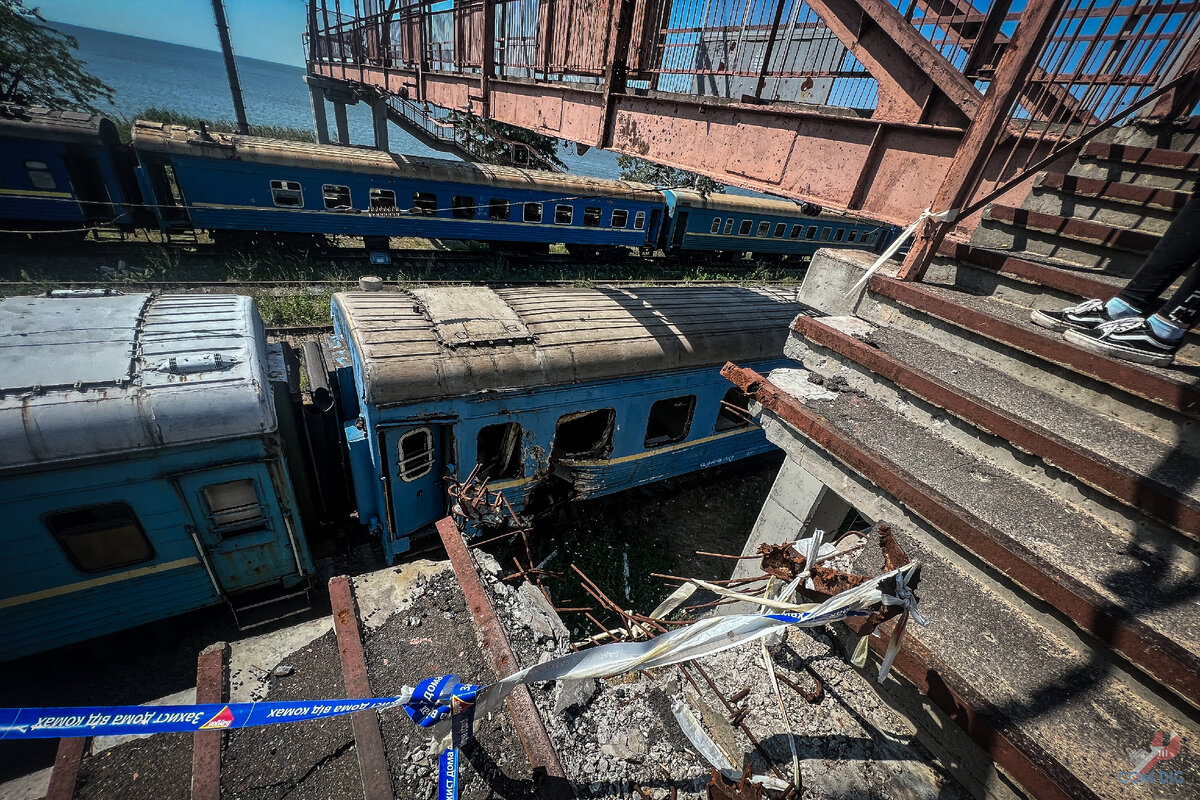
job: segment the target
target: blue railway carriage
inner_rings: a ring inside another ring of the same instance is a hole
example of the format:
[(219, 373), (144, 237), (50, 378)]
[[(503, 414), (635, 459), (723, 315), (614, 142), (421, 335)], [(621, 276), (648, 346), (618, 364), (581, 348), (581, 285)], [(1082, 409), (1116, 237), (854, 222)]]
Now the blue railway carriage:
[(325, 233), (369, 237), (409, 236), (490, 242), (561, 243), (585, 248), (646, 247), (657, 241), (664, 221), (664, 194), (649, 185), (389, 153), (363, 147), (321, 145), (190, 130), (183, 127), (138, 121), (132, 131), (143, 195), (154, 199), (163, 228), (204, 228), (219, 236), (223, 231), (262, 231), (310, 234)]
[(137, 208), (129, 206), (141, 199), (131, 184), (128, 153), (119, 146), (118, 132), (112, 120), (88, 113), (0, 105), (0, 228), (9, 231), (74, 231), (82, 235), (91, 226), (132, 227), (139, 218)]
[(810, 215), (803, 213), (801, 205), (789, 201), (724, 194), (702, 194), (688, 190), (666, 190), (670, 223), (663, 235), (662, 250), (672, 254), (685, 254), (698, 251), (725, 253), (749, 252), (786, 257), (810, 257), (819, 247), (855, 248), (879, 252), (885, 248), (894, 235), (894, 227), (843, 215), (825, 214)]
[(783, 364), (783, 346), (788, 323), (799, 311), (790, 290), (670, 287), (636, 289), (436, 287), (400, 293), (339, 292), (333, 299), (334, 332), (327, 350), (340, 392), (345, 437), (359, 517), (381, 538), (389, 558), (410, 549), (410, 538), (447, 512), (445, 478), (465, 479), (474, 467), (519, 510), (532, 511), (567, 499), (595, 497), (753, 455), (771, 449), (761, 430), (748, 421), (746, 397), (720, 377), (719, 368), (729, 359), (764, 370)]
[(226, 601), (243, 624), (276, 601), (304, 595), (313, 568), (296, 509), (275, 392), (286, 391), (287, 375), (279, 345), (269, 347), (252, 299), (234, 296), (108, 295), (96, 292), (0, 300), (0, 350), (5, 365), (0, 384), (0, 544), (4, 556), (0, 564), (0, 661), (14, 658)]

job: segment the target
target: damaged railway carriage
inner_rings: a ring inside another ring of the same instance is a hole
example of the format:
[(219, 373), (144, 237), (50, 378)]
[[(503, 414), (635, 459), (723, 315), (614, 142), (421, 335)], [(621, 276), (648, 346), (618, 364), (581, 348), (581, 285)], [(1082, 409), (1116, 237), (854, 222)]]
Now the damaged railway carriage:
[(269, 344), (252, 300), (230, 295), (111, 295), (84, 292), (62, 296), (9, 298), (0, 306), (0, 518), (0, 624), (4, 631), (2, 661), (227, 601), (242, 624), (305, 595), (312, 570), (289, 467), (288, 376), (284, 347)]
[(799, 309), (790, 290), (737, 288), (647, 288), (637, 289), (437, 287), (398, 293), (341, 292), (333, 298), (334, 329), (328, 353), (340, 393), (344, 433), (360, 520), (380, 536), (389, 559), (410, 549), (410, 538), (446, 513), (446, 477), (464, 479), (477, 464), (492, 490), (501, 490), (516, 509), (542, 507), (565, 499), (595, 497), (750, 456), (771, 449), (761, 430), (748, 421), (745, 396), (722, 379), (718, 370), (728, 360), (753, 364), (762, 372), (783, 364), (784, 333)]

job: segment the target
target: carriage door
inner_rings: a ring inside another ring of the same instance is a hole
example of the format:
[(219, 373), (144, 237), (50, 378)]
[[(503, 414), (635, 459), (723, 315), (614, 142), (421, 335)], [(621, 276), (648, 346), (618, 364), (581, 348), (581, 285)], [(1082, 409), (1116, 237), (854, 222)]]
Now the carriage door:
[(687, 231), (689, 212), (682, 212), (677, 215), (677, 220), (673, 232), (671, 246), (671, 250), (678, 250), (681, 246)]
[(237, 592), (277, 581), (285, 576), (298, 574), (297, 556), (266, 466), (262, 463), (249, 463), (181, 475), (176, 479), (194, 520), (194, 531), (223, 590), (227, 592)]
[(442, 471), (442, 448), (449, 440), (445, 425), (421, 424), (386, 429), (384, 436), (386, 448), (395, 537), (404, 537), (441, 518), (447, 507)]

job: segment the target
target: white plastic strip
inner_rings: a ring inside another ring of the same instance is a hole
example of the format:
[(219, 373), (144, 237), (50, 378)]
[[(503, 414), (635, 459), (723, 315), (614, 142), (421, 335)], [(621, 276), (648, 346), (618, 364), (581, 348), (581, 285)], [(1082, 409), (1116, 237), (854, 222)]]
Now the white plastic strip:
[(849, 297), (859, 290), (884, 264), (896, 254), (899, 250), (914, 234), (925, 221), (931, 219), (946, 222), (954, 221), (958, 214), (957, 208), (935, 213), (930, 208), (926, 208), (917, 219), (900, 234), (879, 257), (856, 284), (844, 296)]

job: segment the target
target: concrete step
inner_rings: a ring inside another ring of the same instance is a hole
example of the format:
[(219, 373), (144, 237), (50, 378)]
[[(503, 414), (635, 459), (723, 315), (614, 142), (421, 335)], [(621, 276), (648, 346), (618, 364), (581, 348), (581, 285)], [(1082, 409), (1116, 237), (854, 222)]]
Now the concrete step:
[[(1144, 513), (1178, 532), (1158, 531), (1162, 549), (1174, 549), (1196, 571), (1200, 540), (1200, 458), (1133, 430), (1121, 423), (1025, 384), (996, 369), (910, 333), (881, 327), (867, 333), (848, 324), (849, 317), (800, 318), (795, 322), (791, 357), (804, 361), (806, 367), (823, 373), (823, 362), (810, 364), (806, 359), (813, 351), (851, 371), (854, 385), (870, 394), (880, 379), (893, 387), (884, 393), (890, 401), (901, 391), (905, 404), (919, 398), (939, 420), (946, 411), (964, 423), (941, 428), (942, 433), (975, 450), (993, 450), (988, 459), (1062, 495), (1065, 502), (1076, 502), (1093, 488), (1124, 505), (1089, 499), (1089, 513), (1106, 523), (1145, 534), (1150, 526), (1140, 519), (1126, 526), (1127, 517)], [(1026, 454), (1042, 460), (1033, 463)], [(952, 426), (964, 428), (952, 434)]]
[(1079, 177), (1049, 171), (1038, 176), (1021, 207), (1025, 210), (1089, 221), (1121, 229), (1140, 231), (1158, 236), (1163, 234), (1189, 197), (1187, 193), (1166, 189), (1159, 189), (1132, 184)]
[(1068, 266), (1092, 269), (1127, 278), (1135, 272), (1158, 239), (1155, 235), (1052, 214), (1046, 214), (994, 203), (985, 210), (981, 222), (972, 235), (971, 244), (991, 249), (1015, 252), (1019, 256), (1028, 253)]
[(1197, 171), (1200, 167), (1200, 154), (1186, 151), (1097, 142), (1091, 142), (1084, 147), (1069, 174), (1078, 177), (1133, 184), (1149, 187), (1189, 192), (1196, 187)]
[[(1187, 441), (1181, 432), (1192, 429), (1200, 412), (1200, 369), (1186, 365), (1175, 368), (1155, 368), (1098, 356), (1071, 345), (1059, 335), (1034, 325), (1023, 308), (947, 287), (925, 283), (918, 285), (877, 275), (867, 284), (870, 296), (917, 311), (948, 324), (937, 327), (953, 334), (972, 350), (997, 352), (997, 360), (983, 359), (1029, 383), (1052, 392), (1057, 379), (1066, 384), (1064, 395), (1090, 398), (1085, 402), (1102, 413), (1112, 413), (1132, 424), (1137, 413), (1109, 411), (1123, 407), (1139, 409), (1142, 415), (1157, 417), (1166, 423), (1171, 434), (1157, 437), (1171, 443)], [(1115, 404), (1106, 403), (1103, 398), (1111, 398)], [(875, 317), (868, 305), (864, 310)]]
[[(1126, 281), (1101, 274), (1089, 274), (963, 244), (944, 244), (926, 274), (926, 283), (949, 286), (974, 294), (985, 296), (1027, 309), (1058, 310), (1089, 298), (1110, 299), (1126, 285)], [(1200, 333), (1188, 333), (1176, 360), (1191, 366), (1200, 365)]]
[[(1040, 761), (1044, 780), (1052, 780), (1064, 797), (1119, 797), (1123, 788), (1114, 779), (1113, 752), (1122, 752), (1124, 738), (1149, 736), (1168, 719), (1182, 731), (1197, 730), (1193, 710), (1176, 695), (1159, 695), (1111, 649), (1137, 650), (1139, 637), (1161, 638), (1138, 619), (1104, 617), (1106, 612), (1119, 613), (1077, 579), (1077, 571), (1064, 572), (1044, 557), (1052, 547), (1038, 525), (1069, 522), (1058, 516), (1058, 505), (898, 413), (870, 396), (842, 391), (833, 400), (779, 402), (775, 387), (759, 384), (766, 434), (797, 462), (870, 518), (889, 521), (909, 556), (922, 561), (921, 610), (931, 618), (929, 628), (909, 625), (908, 632), (978, 694), (972, 708), (962, 708), (962, 717), (982, 713), (1024, 753)], [(1093, 555), (1084, 542), (1064, 538), (1055, 557), (1081, 564)], [(1170, 640), (1163, 643), (1185, 660), (1196, 655)], [(1139, 568), (1152, 583), (1166, 576)], [(1079, 636), (1076, 629), (1088, 625), (1096, 632)], [(1086, 736), (1064, 735), (1064, 731), (1088, 731)], [(1142, 588), (1121, 590), (1135, 598)], [(1101, 612), (1101, 618), (1089, 616), (1089, 606)], [(1045, 787), (1026, 785), (1036, 795)], [(1185, 671), (1175, 677), (1194, 681)]]
[(1200, 116), (1194, 116), (1183, 120), (1173, 120), (1165, 121), (1136, 118), (1112, 131), (1112, 136), (1103, 133), (1096, 141), (1110, 141), (1116, 144), (1146, 148), (1172, 149), (1178, 151), (1200, 152)]

